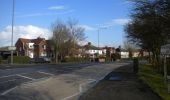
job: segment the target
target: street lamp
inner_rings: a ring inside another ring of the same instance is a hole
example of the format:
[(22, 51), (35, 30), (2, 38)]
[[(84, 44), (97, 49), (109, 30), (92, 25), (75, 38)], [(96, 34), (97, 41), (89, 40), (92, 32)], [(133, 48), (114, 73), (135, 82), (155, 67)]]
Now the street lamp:
[[(12, 15), (12, 28), (11, 41), (11, 47), (13, 47), (13, 31), (14, 21), (14, 17), (15, 5), (15, 0), (13, 0), (13, 4)], [(13, 50), (11, 50), (11, 64), (13, 64)]]
[(97, 31), (98, 31), (98, 55), (99, 53), (99, 49), (100, 45), (99, 44), (100, 38), (99, 34), (100, 36), (100, 30), (109, 28), (107, 27), (99, 27)]
[(99, 44), (100, 38), (99, 34), (100, 36), (100, 30), (109, 28), (107, 27), (102, 27), (98, 28), (97, 32), (98, 30), (98, 49), (100, 45)]

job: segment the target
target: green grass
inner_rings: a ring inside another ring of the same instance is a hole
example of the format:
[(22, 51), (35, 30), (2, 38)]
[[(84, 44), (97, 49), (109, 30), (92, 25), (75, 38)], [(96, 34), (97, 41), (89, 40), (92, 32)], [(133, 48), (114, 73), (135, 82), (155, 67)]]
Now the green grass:
[(168, 94), (167, 85), (168, 84), (165, 84), (163, 75), (162, 75), (152, 68), (151, 65), (140, 65), (139, 70), (139, 71), (138, 75), (140, 79), (144, 81), (144, 83), (149, 85), (153, 91), (163, 98), (165, 100), (170, 100), (170, 94)]

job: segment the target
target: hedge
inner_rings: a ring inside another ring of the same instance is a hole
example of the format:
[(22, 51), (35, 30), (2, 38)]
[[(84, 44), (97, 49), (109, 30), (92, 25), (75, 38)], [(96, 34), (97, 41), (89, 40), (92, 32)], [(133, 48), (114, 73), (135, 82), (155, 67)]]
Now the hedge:
[[(28, 64), (30, 62), (30, 58), (27, 56), (13, 56), (13, 63), (18, 64)], [(12, 61), (11, 60), (11, 56), (8, 57), (8, 62)]]
[(65, 59), (60, 62), (84, 62), (89, 60), (87, 58), (75, 57), (65, 57), (67, 58), (63, 58)]

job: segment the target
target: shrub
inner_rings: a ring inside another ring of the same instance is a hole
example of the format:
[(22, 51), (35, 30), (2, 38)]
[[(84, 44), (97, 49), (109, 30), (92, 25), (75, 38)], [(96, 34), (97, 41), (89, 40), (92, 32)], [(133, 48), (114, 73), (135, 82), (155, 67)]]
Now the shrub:
[(111, 55), (111, 59), (114, 61), (121, 58), (120, 54), (118, 53), (114, 53)]
[[(28, 64), (30, 62), (30, 58), (27, 56), (13, 56), (13, 63), (18, 64)], [(8, 59), (9, 63), (11, 61), (11, 57), (9, 55)]]
[(66, 57), (65, 59), (60, 62), (84, 62), (89, 60), (87, 58), (75, 57)]
[(2, 57), (0, 55), (0, 65), (2, 62)]

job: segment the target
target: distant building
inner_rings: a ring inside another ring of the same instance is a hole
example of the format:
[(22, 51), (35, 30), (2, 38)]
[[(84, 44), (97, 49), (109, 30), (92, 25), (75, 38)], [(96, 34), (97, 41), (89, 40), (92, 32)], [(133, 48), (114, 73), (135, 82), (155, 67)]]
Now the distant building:
[[(9, 50), (9, 46), (5, 46), (7, 47), (0, 47), (0, 57), (3, 57), (1, 58), (6, 59), (10, 56), (11, 56), (11, 51)], [(15, 56), (16, 55), (16, 51), (13, 51), (13, 55)]]
[(29, 56), (31, 58), (39, 57), (43, 57), (49, 55), (50, 55), (50, 51), (51, 49), (47, 45), (49, 41), (47, 40), (44, 39), (46, 38), (42, 38), (38, 37), (37, 39), (31, 39), (19, 38), (16, 43), (15, 45), (16, 47), (17, 55), (20, 56)]
[(104, 56), (105, 57), (106, 56), (106, 52), (109, 51), (110, 55), (113, 53), (115, 53), (115, 48), (111, 47), (101, 47), (99, 48), (93, 45), (89, 42), (89, 43), (84, 46), (86, 55), (87, 55), (91, 58), (96, 58), (98, 56)]

